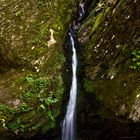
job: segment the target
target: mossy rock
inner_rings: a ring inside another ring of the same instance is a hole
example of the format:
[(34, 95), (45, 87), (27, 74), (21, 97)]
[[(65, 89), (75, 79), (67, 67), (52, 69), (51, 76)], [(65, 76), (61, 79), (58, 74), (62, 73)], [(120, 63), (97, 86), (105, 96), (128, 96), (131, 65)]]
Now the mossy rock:
[[(137, 99), (135, 98), (138, 94), (137, 90), (140, 84), (140, 80), (139, 57), (139, 44), (139, 34), (137, 30), (139, 26), (138, 21), (138, 2), (131, 0), (127, 1), (123, 0), (119, 1), (106, 1), (100, 0), (95, 6), (91, 5), (95, 8), (90, 11), (88, 16), (81, 26), (78, 33), (79, 41), (83, 44), (85, 48), (85, 52), (83, 52), (84, 62), (83, 70), (85, 77), (83, 81), (84, 89), (88, 95), (88, 93), (93, 94), (93, 101), (95, 96), (100, 103), (100, 107), (96, 110), (98, 114), (105, 118), (115, 119), (114, 118), (122, 120), (125, 118), (125, 120), (129, 119), (131, 114), (134, 107), (133, 105)], [(94, 113), (92, 106), (90, 111)], [(134, 120), (134, 116), (130, 118)], [(140, 118), (137, 117), (138, 122)]]
[(61, 2), (57, 0), (28, 0), (30, 1), (22, 0), (14, 0), (10, 1), (4, 0), (0, 2), (1, 8), (1, 18), (2, 20), (0, 32), (0, 60), (1, 58), (0, 67), (0, 117), (0, 135), (15, 135), (18, 137), (22, 136), (25, 137), (30, 137), (38, 133), (45, 133), (51, 128), (55, 127), (56, 118), (60, 113), (60, 108), (64, 89), (62, 77), (62, 69), (65, 59), (62, 50), (62, 45), (64, 41), (66, 34), (69, 29), (69, 25), (73, 16), (76, 11), (76, 4), (71, 0), (70, 1), (62, 0)]

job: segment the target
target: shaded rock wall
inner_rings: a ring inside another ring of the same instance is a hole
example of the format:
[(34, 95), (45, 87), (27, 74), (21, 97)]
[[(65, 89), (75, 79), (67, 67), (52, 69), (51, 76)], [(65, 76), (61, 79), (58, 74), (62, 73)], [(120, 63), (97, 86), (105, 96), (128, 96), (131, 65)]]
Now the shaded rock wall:
[(99, 140), (108, 139), (139, 139), (140, 126), (136, 123), (136, 124), (131, 122), (132, 120), (136, 122), (140, 121), (140, 114), (139, 110), (140, 106), (139, 98), (140, 76), (140, 68), (138, 63), (140, 62), (139, 55), (140, 47), (139, 49), (140, 41), (139, 35), (140, 27), (139, 25), (140, 21), (139, 17), (140, 13), (139, 8), (140, 3), (136, 0), (106, 0), (108, 1), (101, 0), (87, 1), (89, 0), (85, 1), (88, 7), (87, 10), (88, 15), (85, 20), (82, 24), (78, 32), (78, 39), (81, 44), (81, 47), (84, 47), (82, 51), (83, 55), (81, 59), (83, 63), (80, 72), (81, 88), (79, 92), (78, 99), (78, 115), (77, 119), (78, 123), (78, 132), (79, 139), (91, 140), (95, 139)]
[(84, 59), (85, 59), (84, 64), (85, 62), (83, 73), (85, 77), (83, 81), (84, 85), (86, 91), (90, 94), (96, 95), (102, 105), (98, 113), (102, 114), (105, 117), (114, 117), (122, 115), (126, 115), (130, 114), (132, 105), (134, 103), (136, 95), (140, 93), (136, 91), (139, 87), (139, 68), (135, 69), (132, 68), (133, 62), (133, 51), (136, 50), (138, 51), (140, 42), (139, 41), (139, 10), (138, 1), (129, 0), (127, 1), (116, 1), (118, 0), (110, 1), (111, 0), (105, 1), (102, 0), (97, 3), (93, 2), (94, 8), (91, 7), (91, 10), (88, 16), (82, 25), (79, 31), (79, 41), (85, 46)]

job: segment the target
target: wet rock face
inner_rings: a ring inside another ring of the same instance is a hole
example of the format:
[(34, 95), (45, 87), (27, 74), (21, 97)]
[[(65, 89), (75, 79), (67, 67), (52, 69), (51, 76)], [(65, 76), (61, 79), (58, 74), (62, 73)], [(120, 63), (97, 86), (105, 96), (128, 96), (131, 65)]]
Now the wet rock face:
[[(139, 62), (139, 58), (134, 60), (135, 56), (133, 52), (135, 50), (139, 51), (139, 29), (139, 7), (138, 1), (130, 0), (126, 1), (122, 0), (121, 1), (115, 0), (110, 0), (106, 1), (98, 1), (97, 3), (93, 2), (89, 15), (84, 22), (79, 31), (79, 40), (85, 47), (84, 57), (85, 59), (84, 63), (85, 63), (83, 72), (85, 73), (85, 77), (83, 81), (84, 87), (88, 94), (96, 96), (97, 99), (100, 105), (96, 113), (104, 117), (111, 118), (116, 118), (121, 117), (134, 119), (135, 117), (131, 114), (139, 114), (139, 107), (136, 106), (136, 111), (131, 112), (133, 103), (139, 105), (138, 101), (135, 103), (136, 97), (139, 93), (139, 88), (140, 84), (139, 80), (140, 76), (140, 70), (138, 66), (136, 68), (134, 65)], [(138, 122), (140, 118), (136, 117)], [(133, 61), (137, 61), (136, 63)]]
[(0, 24), (1, 22), (0, 31), (0, 99), (0, 135), (4, 134), (20, 136), (29, 137), (39, 132), (44, 133), (51, 128), (55, 127), (55, 119), (60, 113), (61, 98), (64, 90), (62, 76), (62, 67), (65, 60), (61, 47), (68, 29), (69, 27), (69, 23), (73, 15), (76, 11), (75, 9), (76, 5), (72, 0), (68, 1), (64, 0), (58, 1), (60, 0), (28, 0), (30, 1), (22, 0), (2, 0), (0, 3)]

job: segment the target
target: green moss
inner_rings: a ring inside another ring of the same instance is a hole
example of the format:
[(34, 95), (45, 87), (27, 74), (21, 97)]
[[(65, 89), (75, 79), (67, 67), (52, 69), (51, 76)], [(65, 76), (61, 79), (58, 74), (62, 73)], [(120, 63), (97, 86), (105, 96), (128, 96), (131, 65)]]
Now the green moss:
[(84, 80), (84, 88), (86, 91), (86, 92), (90, 93), (94, 93), (95, 92), (94, 87), (92, 80), (90, 80), (86, 78)]
[(103, 14), (101, 13), (97, 15), (95, 19), (95, 21), (91, 30), (91, 34), (95, 31), (100, 24), (101, 23)]
[[(53, 83), (51, 78), (47, 77), (44, 75), (32, 73), (33, 74), (24, 74), (24, 77), (20, 77), (22, 78), (17, 80), (16, 84), (21, 85), (22, 82), (22, 90), (20, 94), (15, 97), (18, 97), (21, 101), (17, 108), (12, 108), (4, 104), (0, 104), (0, 109), (3, 113), (1, 117), (3, 119), (4, 117), (5, 121), (5, 127), (8, 131), (16, 133), (23, 136), (28, 135), (32, 135), (37, 131), (42, 128), (42, 133), (55, 126), (55, 119), (60, 112), (60, 107), (63, 91), (63, 83), (61, 75), (58, 75), (58, 77), (56, 77), (56, 83), (58, 83), (58, 87), (54, 87), (55, 83)], [(42, 120), (45, 115), (45, 119), (42, 123)], [(54, 86), (52, 90), (51, 87)], [(41, 121), (41, 123), (38, 122)]]
[(140, 67), (140, 50), (135, 50), (131, 53), (132, 55), (132, 66), (131, 64), (130, 68), (135, 69), (139, 69)]
[(104, 21), (107, 17), (110, 12), (110, 9), (106, 4), (105, 9), (106, 10), (104, 10), (98, 14), (97, 15), (94, 20), (94, 22), (90, 32), (91, 32), (91, 34), (95, 33), (93, 32), (96, 31), (98, 27), (99, 27), (102, 22), (104, 22)]
[(17, 11), (15, 14), (15, 16), (19, 17), (20, 15), (21, 17), (21, 11)]

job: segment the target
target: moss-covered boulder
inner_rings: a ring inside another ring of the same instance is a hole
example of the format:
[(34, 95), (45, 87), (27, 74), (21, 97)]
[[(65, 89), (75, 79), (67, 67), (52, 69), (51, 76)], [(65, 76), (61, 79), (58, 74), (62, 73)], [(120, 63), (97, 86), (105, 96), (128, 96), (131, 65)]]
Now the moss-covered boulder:
[[(85, 47), (84, 55), (84, 64), (82, 72), (84, 78), (82, 82), (83, 82), (84, 88), (87, 95), (85, 95), (88, 99), (84, 108), (89, 107), (90, 112), (88, 116), (92, 116), (98, 114), (105, 118), (120, 118), (130, 119), (140, 121), (140, 105), (139, 101), (140, 87), (140, 49), (139, 47), (140, 43), (139, 32), (140, 30), (139, 25), (140, 21), (139, 16), (139, 5), (137, 0), (106, 0), (94, 0), (89, 9), (89, 15), (81, 26), (78, 33), (79, 38), (79, 42)], [(92, 104), (98, 104), (98, 106), (95, 110), (91, 107), (95, 106)]]
[(15, 135), (20, 136), (29, 137), (37, 133), (44, 133), (51, 128), (55, 128), (55, 118), (59, 115), (62, 96), (64, 90), (61, 70), (65, 59), (61, 47), (68, 29), (69, 29), (69, 23), (71, 19), (73, 14), (76, 10), (76, 4), (71, 0), (68, 1), (64, 0), (28, 0), (30, 1), (22, 0), (2, 0), (0, 3), (0, 17), (1, 21), (0, 34), (0, 99), (0, 135)]

